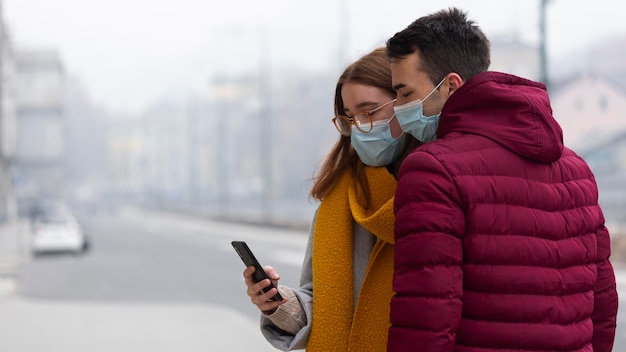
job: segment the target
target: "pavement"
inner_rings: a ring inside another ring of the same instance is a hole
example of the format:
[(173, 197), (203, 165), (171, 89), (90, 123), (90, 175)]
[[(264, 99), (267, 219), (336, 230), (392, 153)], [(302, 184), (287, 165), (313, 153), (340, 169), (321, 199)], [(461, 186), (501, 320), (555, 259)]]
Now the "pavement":
[(191, 304), (80, 302), (69, 302), (0, 297), (0, 350), (20, 352), (80, 352), (84, 351), (97, 352), (117, 351), (122, 352), (162, 352), (183, 351), (187, 352), (224, 351), (246, 352), (253, 351), (265, 352), (277, 351), (263, 339), (257, 323), (232, 310), (216, 305)]
[(19, 295), (16, 279), (21, 269), (31, 258), (29, 247), (30, 225), (26, 219), (0, 224), (0, 318), (0, 351), (33, 352), (46, 351), (50, 352), (107, 351), (133, 352), (210, 351), (277, 351), (263, 339), (257, 322), (238, 312), (218, 305), (204, 304), (125, 303), (115, 302), (81, 302), (25, 298)]
[(16, 219), (0, 223), (0, 297), (12, 294), (15, 289), (15, 278), (22, 266), (27, 263), (30, 259), (29, 241), (30, 235), (30, 222), (26, 219)]

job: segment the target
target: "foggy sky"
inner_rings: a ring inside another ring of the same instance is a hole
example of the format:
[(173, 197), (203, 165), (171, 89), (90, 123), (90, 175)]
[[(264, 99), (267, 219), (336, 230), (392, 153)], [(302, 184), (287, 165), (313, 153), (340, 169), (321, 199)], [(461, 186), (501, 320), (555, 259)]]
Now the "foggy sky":
[[(204, 89), (208, 78), (217, 70), (234, 76), (240, 72), (257, 70), (264, 56), (270, 72), (290, 66), (306, 70), (327, 69), (341, 66), (377, 46), (418, 17), (451, 6), (459, 6), (482, 27), (490, 38), (506, 36), (520, 38), (534, 45), (538, 42), (539, 0), (469, 0), (420, 2), (408, 0), (384, 1), (354, 0), (325, 0), (305, 2), (283, 0), (214, 2), (194, 0), (54, 0), (0, 0), (3, 4), (4, 18), (18, 47), (41, 47), (58, 49), (65, 62), (68, 73), (84, 83), (94, 101), (114, 111), (140, 113), (150, 102), (171, 91)], [(626, 25), (621, 17), (626, 4), (618, 0), (550, 0), (548, 8), (548, 50), (551, 58), (563, 57), (586, 45), (611, 35), (626, 33)]]

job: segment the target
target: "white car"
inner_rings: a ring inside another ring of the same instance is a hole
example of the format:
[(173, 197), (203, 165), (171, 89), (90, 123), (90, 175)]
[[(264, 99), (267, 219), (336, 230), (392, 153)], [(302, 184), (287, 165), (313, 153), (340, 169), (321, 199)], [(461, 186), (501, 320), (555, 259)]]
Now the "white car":
[(83, 230), (72, 214), (68, 212), (53, 212), (44, 214), (35, 219), (33, 226), (33, 235), (31, 243), (31, 249), (34, 255), (49, 252), (70, 252), (78, 254), (82, 253), (88, 249), (88, 240)]

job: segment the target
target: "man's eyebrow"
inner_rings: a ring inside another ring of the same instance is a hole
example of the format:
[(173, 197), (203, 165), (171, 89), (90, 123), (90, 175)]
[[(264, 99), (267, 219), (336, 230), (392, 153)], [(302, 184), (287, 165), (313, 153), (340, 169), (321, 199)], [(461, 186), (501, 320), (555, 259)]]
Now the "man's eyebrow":
[(398, 83), (400, 84), (397, 84), (392, 87), (394, 91), (397, 91), (407, 86), (405, 85), (407, 84), (402, 83)]

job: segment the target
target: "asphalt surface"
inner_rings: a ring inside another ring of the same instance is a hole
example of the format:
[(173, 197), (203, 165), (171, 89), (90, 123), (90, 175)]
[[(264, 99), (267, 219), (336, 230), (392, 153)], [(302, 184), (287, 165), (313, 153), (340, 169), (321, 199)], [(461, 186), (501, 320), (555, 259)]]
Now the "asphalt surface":
[[(94, 351), (164, 352), (177, 351), (277, 351), (263, 339), (258, 326), (258, 315), (246, 298), (241, 275), (243, 266), (232, 250), (222, 255), (235, 264), (228, 275), (233, 281), (227, 290), (238, 294), (228, 294), (231, 305), (220, 303), (227, 301), (213, 297), (226, 295), (208, 281), (200, 286), (194, 277), (176, 279), (176, 272), (182, 264), (187, 272), (208, 263), (193, 262), (206, 254), (201, 252), (213, 244), (208, 241), (202, 244), (200, 236), (194, 236), (191, 227), (206, 227), (208, 224), (161, 217), (159, 221), (151, 222), (148, 230), (133, 232), (144, 238), (130, 237), (123, 242), (111, 235), (116, 229), (112, 228), (107, 233), (108, 238), (94, 241), (93, 252), (80, 257), (67, 256), (32, 258), (28, 250), (29, 225), (23, 221), (0, 227), (0, 337), (0, 351), (14, 352), (57, 351), (62, 352)], [(174, 225), (189, 228), (186, 232), (181, 230), (177, 239), (156, 236), (162, 230)], [(128, 215), (135, 223), (146, 214), (135, 213)], [(116, 248), (106, 248), (116, 242), (124, 244)], [(141, 276), (140, 271), (147, 272), (148, 266), (152, 268), (151, 273)], [(245, 306), (244, 310), (233, 307), (234, 303)], [(168, 257), (169, 253), (178, 253), (176, 258)], [(147, 281), (146, 277), (153, 274), (153, 281)], [(174, 259), (179, 266), (168, 265)], [(100, 266), (99, 271), (89, 270)], [(132, 262), (133, 257), (141, 262)]]

